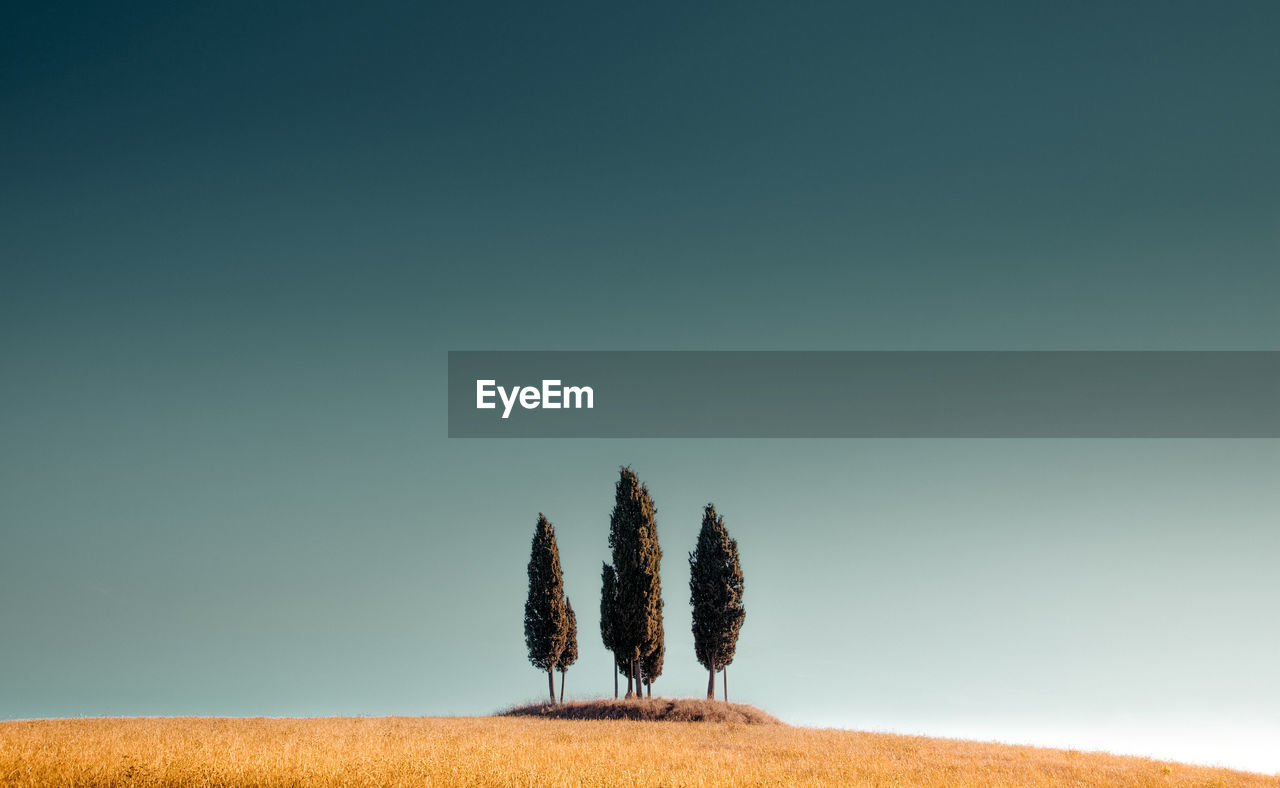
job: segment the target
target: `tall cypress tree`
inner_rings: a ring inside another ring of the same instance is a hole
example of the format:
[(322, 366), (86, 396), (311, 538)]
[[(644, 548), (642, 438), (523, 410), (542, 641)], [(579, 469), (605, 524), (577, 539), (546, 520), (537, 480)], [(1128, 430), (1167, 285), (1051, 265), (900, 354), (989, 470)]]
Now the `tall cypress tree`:
[(745, 618), (743, 602), (743, 579), (736, 540), (730, 538), (722, 517), (718, 516), (712, 503), (705, 507), (696, 550), (689, 554), (692, 615), (692, 629), (697, 660), (709, 671), (707, 698), (714, 699), (714, 674), (732, 662), (740, 628)]
[(629, 467), (622, 467), (615, 489), (615, 505), (611, 515), (609, 540), (617, 582), (617, 612), (614, 639), (619, 662), (629, 666), (629, 685), (634, 686), (636, 696), (641, 693), (640, 674), (642, 660), (662, 645), (662, 605), (660, 581), (661, 550), (658, 542), (655, 507), (647, 489)]
[(553, 525), (539, 512), (528, 568), (528, 594), (525, 606), (525, 637), (529, 660), (534, 666), (547, 672), (550, 700), (552, 704), (556, 702), (553, 672), (565, 648), (569, 629), (569, 620), (566, 604), (560, 560)]
[(564, 701), (564, 694), (565, 674), (568, 668), (574, 664), (578, 658), (577, 629), (576, 615), (569, 600), (566, 595), (565, 604), (568, 625), (565, 645), (557, 662), (556, 669), (561, 672), (560, 703)]

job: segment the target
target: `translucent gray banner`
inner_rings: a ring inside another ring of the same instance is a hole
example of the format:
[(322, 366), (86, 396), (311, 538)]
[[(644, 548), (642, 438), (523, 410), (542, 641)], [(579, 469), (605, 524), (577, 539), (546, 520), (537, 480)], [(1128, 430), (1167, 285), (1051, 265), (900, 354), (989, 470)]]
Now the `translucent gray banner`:
[(448, 413), (450, 438), (598, 437), (945, 438), (1184, 438), (1280, 438), (1280, 352), (992, 352), (562, 351), (450, 351)]

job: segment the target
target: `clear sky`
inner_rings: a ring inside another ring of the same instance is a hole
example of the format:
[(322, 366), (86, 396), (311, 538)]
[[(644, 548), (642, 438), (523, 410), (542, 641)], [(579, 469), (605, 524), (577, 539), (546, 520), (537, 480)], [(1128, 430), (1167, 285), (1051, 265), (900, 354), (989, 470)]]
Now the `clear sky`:
[(321, 3), (6, 5), (0, 25), (0, 716), (153, 715), (481, 714), (539, 695), (544, 681), (524, 659), (521, 619), (529, 544), (539, 510), (556, 523), (568, 589), (580, 614), (581, 660), (568, 674), (569, 695), (608, 695), (613, 686), (597, 627), (599, 574), (617, 465), (631, 463), (655, 495), (663, 547), (668, 657), (659, 693), (694, 696), (706, 687), (688, 635), (687, 566), (704, 502), (713, 501), (742, 546), (748, 611), (729, 692), (795, 722), (1102, 748), (1280, 771), (1279, 442), (1263, 440), (464, 441), (446, 439), (446, 350), (466, 349), (1280, 349), (1280, 5), (1162, 3), (662, 7), (384, 4), (355, 10)]

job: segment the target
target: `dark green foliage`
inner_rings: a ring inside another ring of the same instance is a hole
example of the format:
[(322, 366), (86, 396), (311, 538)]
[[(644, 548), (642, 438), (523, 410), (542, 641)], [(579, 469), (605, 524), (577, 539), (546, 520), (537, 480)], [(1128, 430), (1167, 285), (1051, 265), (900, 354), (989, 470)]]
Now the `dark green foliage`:
[(641, 664), (644, 683), (651, 697), (651, 686), (662, 674), (665, 651), (665, 645), (661, 642), (658, 647), (643, 658)]
[(577, 630), (576, 615), (568, 598), (566, 596), (565, 603), (568, 624), (565, 645), (556, 666), (559, 671), (564, 672), (575, 663), (578, 657)]
[(555, 699), (551, 671), (558, 663), (565, 648), (569, 629), (569, 619), (567, 611), (560, 560), (553, 525), (540, 513), (532, 544), (531, 556), (528, 566), (528, 595), (525, 607), (525, 637), (529, 660), (534, 666), (547, 671), (552, 703)]
[[(621, 656), (617, 648), (616, 633), (618, 626), (617, 576), (612, 565), (606, 563), (602, 565), (602, 587), (600, 611), (600, 626), (602, 640), (607, 651), (611, 652), (618, 673), (630, 676), (630, 661)], [(615, 697), (617, 694), (617, 681), (615, 675)]]
[(605, 647), (610, 653), (616, 653), (617, 649), (616, 635), (617, 623), (617, 577), (613, 567), (605, 562), (602, 566), (602, 589), (600, 609), (600, 627), (602, 640)]
[(715, 673), (733, 661), (739, 631), (745, 617), (743, 602), (743, 580), (736, 541), (730, 538), (722, 517), (717, 516), (714, 505), (708, 504), (705, 508), (696, 550), (689, 555), (691, 603), (693, 609), (692, 628), (697, 659), (710, 672), (708, 698), (713, 694), (712, 683)]
[(565, 646), (561, 654), (556, 667), (561, 673), (560, 702), (564, 701), (564, 694), (565, 676), (567, 669), (575, 663), (578, 657), (577, 634), (577, 626), (576, 615), (569, 600), (566, 595), (565, 606), (567, 611), (568, 627)]
[(661, 551), (658, 541), (655, 507), (647, 489), (630, 468), (623, 467), (615, 489), (615, 505), (611, 515), (609, 540), (616, 577), (616, 603), (613, 633), (614, 652), (620, 665), (630, 663), (630, 673), (636, 680), (637, 693), (641, 660), (661, 647), (663, 642), (660, 572)]

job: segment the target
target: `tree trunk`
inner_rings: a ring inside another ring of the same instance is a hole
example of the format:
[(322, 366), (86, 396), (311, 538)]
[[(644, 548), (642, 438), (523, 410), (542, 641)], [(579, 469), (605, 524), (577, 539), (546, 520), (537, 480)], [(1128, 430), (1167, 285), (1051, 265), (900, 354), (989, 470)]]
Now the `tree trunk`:
[(548, 667), (547, 671), (549, 687), (550, 701), (552, 704), (556, 704), (556, 697), (553, 673), (553, 668)]
[(634, 662), (635, 678), (636, 694), (637, 698), (642, 698), (643, 696), (641, 660), (637, 658)]
[(633, 684), (632, 663), (628, 661), (627, 666), (628, 670), (627, 675), (628, 680), (626, 694), (624, 697), (629, 697), (633, 695)]
[(646, 696), (650, 698), (652, 697), (652, 687), (651, 680), (646, 682)]
[(616, 657), (611, 656), (611, 660), (610, 658), (614, 682), (615, 699), (618, 699), (619, 687), (618, 672), (616, 661)]
[(724, 700), (726, 704), (729, 702), (727, 692), (727, 664), (723, 669), (723, 684)]
[(709, 674), (707, 690), (707, 699), (714, 700), (714, 693), (715, 689), (714, 684), (715, 669), (714, 662), (709, 670)]
[(562, 704), (564, 700), (564, 693), (565, 673), (568, 671), (562, 671), (561, 676), (560, 698), (559, 699)]

